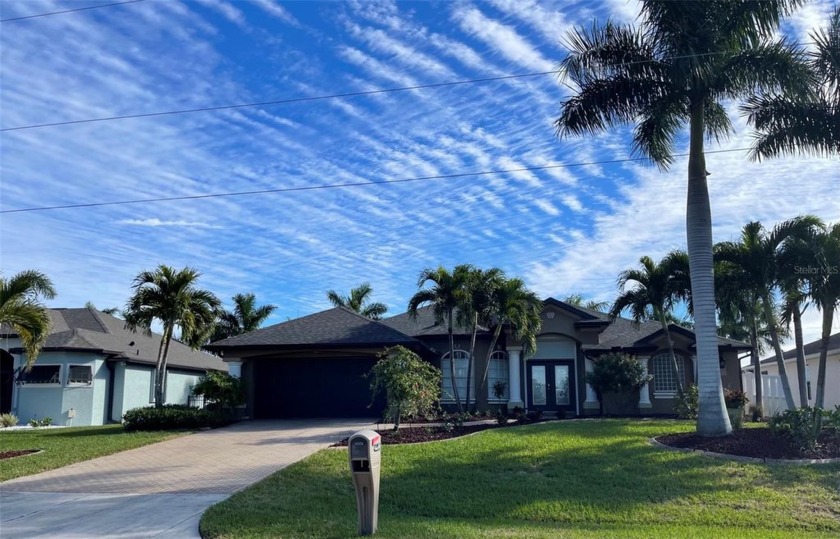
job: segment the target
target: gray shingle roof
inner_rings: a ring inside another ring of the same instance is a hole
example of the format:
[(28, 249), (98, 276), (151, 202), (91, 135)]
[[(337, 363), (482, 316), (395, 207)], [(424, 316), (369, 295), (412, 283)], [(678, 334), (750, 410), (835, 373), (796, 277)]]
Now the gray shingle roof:
[[(821, 344), (821, 338), (804, 345), (804, 355), (807, 356), (819, 353)], [(836, 350), (840, 350), (840, 332), (839, 332), (830, 336), (828, 349), (830, 353)], [(794, 359), (796, 356), (796, 349), (795, 347), (784, 352), (783, 355), (784, 359)], [(771, 355), (770, 357), (761, 360), (761, 364), (776, 363), (775, 355)]]
[[(125, 328), (125, 322), (111, 315), (89, 308), (64, 308), (49, 310), (54, 325), (44, 347), (44, 351), (66, 350), (71, 351), (89, 351), (112, 355), (117, 359), (134, 362), (156, 364), (161, 336), (154, 333), (150, 336), (139, 330), (135, 333)], [(170, 346), (167, 363), (171, 367), (199, 370), (217, 370), (226, 371), (227, 367), (223, 361), (216, 357), (200, 351), (195, 351), (174, 339)]]
[[(381, 323), (400, 332), (413, 337), (448, 335), (448, 328), (446, 324), (436, 324), (434, 314), (434, 309), (430, 306), (426, 306), (418, 309), (416, 318), (411, 316), (408, 312), (382, 320)], [(458, 335), (467, 335), (471, 334), (471, 329), (461, 327), (455, 324), (454, 328), (454, 333)], [(486, 332), (487, 328), (479, 327), (479, 333)]]
[(212, 343), (205, 348), (212, 350), (218, 350), (237, 347), (270, 347), (313, 346), (326, 347), (335, 346), (392, 345), (418, 343), (409, 336), (381, 322), (371, 320), (349, 309), (342, 307), (337, 307)]

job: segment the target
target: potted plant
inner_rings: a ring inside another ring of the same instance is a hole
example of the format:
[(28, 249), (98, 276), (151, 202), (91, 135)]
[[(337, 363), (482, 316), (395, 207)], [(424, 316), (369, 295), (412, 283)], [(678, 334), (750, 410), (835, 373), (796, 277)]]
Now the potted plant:
[(742, 427), (744, 415), (744, 409), (749, 399), (743, 391), (738, 389), (725, 389), (724, 394), (727, 411), (732, 427), (737, 429)]

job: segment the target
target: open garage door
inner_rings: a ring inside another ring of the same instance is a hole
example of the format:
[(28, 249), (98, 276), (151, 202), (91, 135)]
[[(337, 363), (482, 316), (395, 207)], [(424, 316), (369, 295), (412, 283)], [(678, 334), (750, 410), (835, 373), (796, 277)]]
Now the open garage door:
[(353, 357), (349, 358), (315, 358), (297, 359), (293, 358), (261, 359), (253, 361), (254, 415), (256, 419), (335, 417), (363, 417), (380, 418), (385, 406), (384, 396), (380, 395), (371, 407), (370, 380), (364, 378), (376, 361), (374, 357), (366, 358)]

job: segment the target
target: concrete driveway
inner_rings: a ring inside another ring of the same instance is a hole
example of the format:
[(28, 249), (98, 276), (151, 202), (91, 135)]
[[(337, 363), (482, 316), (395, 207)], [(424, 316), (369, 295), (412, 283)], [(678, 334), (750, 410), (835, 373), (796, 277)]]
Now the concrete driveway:
[(274, 421), (248, 421), (221, 429), (205, 431), (34, 475), (0, 483), (0, 534), (4, 538), (73, 538), (106, 537), (133, 538), (148, 537), (197, 538), (199, 517), (208, 507), (280, 469), (307, 456), (357, 430), (369, 427), (371, 423), (360, 420), (280, 420)]

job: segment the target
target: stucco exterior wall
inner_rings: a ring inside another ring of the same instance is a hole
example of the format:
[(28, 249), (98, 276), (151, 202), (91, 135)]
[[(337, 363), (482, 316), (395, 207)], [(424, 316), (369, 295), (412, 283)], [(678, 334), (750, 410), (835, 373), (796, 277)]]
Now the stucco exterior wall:
[[(12, 411), (23, 425), (33, 419), (52, 418), (53, 424), (60, 425), (85, 426), (103, 424), (106, 410), (107, 390), (109, 372), (102, 356), (94, 354), (63, 352), (43, 352), (33, 365), (60, 365), (60, 384), (55, 385), (27, 384), (16, 384), (13, 396)], [(91, 385), (83, 386), (67, 384), (68, 369), (69, 365), (86, 365), (91, 367), (93, 379)], [(21, 355), (15, 355), (15, 367), (22, 365), (25, 361)], [(75, 415), (71, 418), (71, 409)]]
[(175, 369), (167, 369), (166, 395), (165, 398), (167, 404), (187, 404), (191, 392), (191, 388), (196, 384), (203, 374), (193, 371), (182, 371)]

